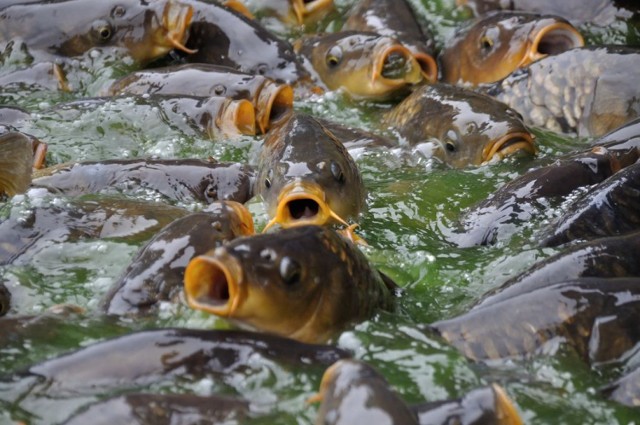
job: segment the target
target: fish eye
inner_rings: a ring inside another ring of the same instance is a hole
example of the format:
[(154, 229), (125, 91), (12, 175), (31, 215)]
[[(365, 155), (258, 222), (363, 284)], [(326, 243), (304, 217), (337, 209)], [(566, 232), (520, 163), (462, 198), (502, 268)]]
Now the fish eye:
[(341, 47), (339, 46), (333, 46), (328, 52), (326, 56), (326, 61), (327, 65), (331, 68), (333, 68), (340, 64), (342, 57), (343, 53)]
[(483, 49), (488, 50), (492, 48), (494, 43), (492, 39), (485, 35), (481, 39), (481, 45)]
[(119, 18), (125, 15), (126, 10), (125, 9), (123, 6), (118, 5), (113, 8), (110, 15), (115, 18)]
[(268, 69), (266, 64), (260, 64), (256, 67), (256, 71), (255, 72), (259, 75), (264, 75), (266, 74)]
[(454, 142), (450, 140), (445, 143), (445, 147), (448, 152), (455, 152), (456, 150), (456, 146)]
[(457, 149), (457, 145), (456, 141), (458, 137), (455, 131), (451, 130), (449, 130), (446, 134), (444, 138), (445, 140), (445, 147), (446, 151), (452, 153), (456, 151)]
[(283, 281), (287, 286), (291, 286), (296, 284), (300, 282), (301, 278), (301, 267), (299, 263), (289, 257), (283, 257), (280, 263), (279, 270), (281, 277)]
[(108, 41), (113, 35), (113, 28), (108, 22), (102, 21), (94, 23), (93, 30), (96, 35), (98, 40), (104, 42)]
[(344, 183), (345, 179), (343, 171), (341, 167), (337, 162), (333, 161), (331, 161), (330, 169), (331, 173), (334, 178), (334, 179), (340, 183)]
[(215, 95), (220, 96), (226, 93), (226, 87), (222, 84), (216, 84), (213, 89)]
[(206, 201), (210, 203), (216, 201), (218, 198), (218, 189), (216, 184), (212, 183), (211, 183), (209, 184), (208, 184), (204, 192), (204, 196)]

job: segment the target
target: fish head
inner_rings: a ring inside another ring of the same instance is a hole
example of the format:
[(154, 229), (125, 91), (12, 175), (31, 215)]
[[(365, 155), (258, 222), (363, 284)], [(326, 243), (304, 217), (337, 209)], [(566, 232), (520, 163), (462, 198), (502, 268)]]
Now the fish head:
[(225, 234), (229, 234), (237, 236), (246, 236), (253, 235), (255, 232), (252, 215), (244, 205), (238, 202), (228, 201), (223, 201), (213, 202), (203, 209), (203, 212), (207, 212), (221, 218), (213, 224), (218, 232)]
[(583, 36), (569, 22), (560, 17), (519, 12), (501, 12), (490, 15), (479, 21), (453, 39), (442, 52), (441, 61), (444, 79), (451, 83), (465, 82), (475, 85), (483, 83), (494, 82), (506, 77), (514, 71), (546, 56), (560, 53), (584, 45)]
[(0, 125), (0, 196), (3, 195), (13, 196), (26, 191), (31, 183), (31, 178), (34, 159), (34, 146), (33, 138), (7, 126)]
[(293, 89), (290, 85), (277, 83), (271, 80), (267, 79), (260, 89), (255, 99), (256, 119), (256, 123), (261, 132), (265, 133), (272, 125), (276, 125), (288, 115), (293, 109), (294, 94)]
[(254, 172), (252, 168), (248, 166), (240, 164), (227, 164), (221, 163), (220, 166), (214, 166), (211, 171), (204, 175), (201, 179), (194, 187), (195, 197), (209, 204), (219, 201), (229, 201), (234, 200), (244, 202), (250, 199), (253, 195), (253, 188)]
[(301, 25), (311, 17), (317, 16), (330, 10), (333, 6), (333, 0), (290, 0), (291, 8), (298, 24)]
[[(335, 267), (336, 254), (331, 251), (332, 245), (327, 245), (327, 240), (344, 244), (340, 237), (329, 229), (317, 226), (303, 226), (272, 233), (236, 239), (225, 245), (191, 260), (185, 271), (184, 283), (187, 302), (193, 308), (230, 319), (243, 325), (307, 342), (318, 342), (328, 337), (320, 319), (323, 314), (322, 303), (334, 303), (340, 300), (330, 299), (333, 283), (327, 276), (326, 267)], [(330, 231), (332, 237), (325, 236)]]
[(271, 131), (265, 141), (258, 170), (255, 192), (261, 194), (272, 219), (267, 228), (276, 223), (286, 227), (303, 224), (318, 224), (339, 223), (346, 224), (346, 219), (357, 216), (364, 205), (364, 189), (361, 176), (354, 160), (335, 135), (314, 118), (303, 114), (294, 114), (280, 127)]
[(412, 85), (422, 82), (423, 78), (421, 66), (410, 51), (395, 39), (367, 32), (346, 31), (312, 38), (305, 41), (300, 51), (309, 58), (315, 70), (327, 87), (332, 90), (342, 89), (356, 99), (378, 99), (383, 100), (405, 91)]

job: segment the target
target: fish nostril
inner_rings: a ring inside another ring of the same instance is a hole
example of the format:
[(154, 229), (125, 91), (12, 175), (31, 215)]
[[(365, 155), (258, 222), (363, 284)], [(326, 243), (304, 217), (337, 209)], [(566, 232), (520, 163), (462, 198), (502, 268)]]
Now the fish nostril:
[(318, 203), (310, 199), (300, 199), (291, 201), (287, 205), (288, 209), (291, 217), (296, 220), (314, 217), (319, 213), (320, 207)]
[(381, 73), (382, 76), (388, 79), (398, 79), (403, 78), (406, 73), (406, 67), (408, 59), (407, 55), (402, 52), (398, 51), (392, 51), (385, 57)]

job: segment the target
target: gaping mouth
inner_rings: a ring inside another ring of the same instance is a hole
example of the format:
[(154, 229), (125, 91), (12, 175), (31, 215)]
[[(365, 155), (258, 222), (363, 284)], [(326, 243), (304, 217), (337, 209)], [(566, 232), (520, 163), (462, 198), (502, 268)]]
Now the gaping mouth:
[(573, 26), (568, 23), (562, 22), (556, 22), (541, 29), (535, 36), (528, 53), (523, 60), (520, 66), (525, 66), (548, 55), (554, 55), (578, 47), (584, 46), (584, 40), (582, 36)]
[(259, 93), (256, 103), (256, 123), (263, 134), (273, 125), (288, 115), (293, 109), (293, 100), (294, 96), (292, 86), (280, 84), (266, 80)]
[(255, 234), (253, 219), (252, 215), (246, 207), (242, 204), (238, 202), (232, 201), (225, 201), (225, 205), (232, 209), (238, 219), (239, 229), (234, 233), (238, 236), (246, 236)]
[(494, 383), (491, 386), (495, 396), (495, 410), (498, 421), (498, 425), (522, 425), (523, 422), (515, 406), (502, 387)]
[(413, 56), (417, 62), (421, 70), (422, 74), (424, 78), (428, 83), (432, 83), (436, 82), (438, 75), (438, 69), (436, 61), (431, 55), (425, 53), (417, 52), (413, 52)]
[(192, 308), (220, 316), (232, 316), (237, 310), (241, 299), (239, 282), (242, 277), (242, 270), (237, 261), (221, 247), (212, 252), (193, 258), (186, 267), (184, 278), (184, 286), (187, 303)]
[(409, 50), (403, 46), (398, 44), (393, 44), (383, 49), (381, 53), (377, 54), (373, 65), (372, 84), (379, 82), (390, 87), (398, 87), (408, 84), (415, 84), (422, 81), (422, 71), (420, 66)]
[(330, 8), (333, 4), (333, 0), (290, 0), (292, 4), (293, 10), (299, 24), (303, 24), (306, 17), (322, 10)]
[(189, 54), (197, 53), (197, 50), (187, 48), (184, 44), (187, 38), (189, 26), (193, 17), (193, 8), (189, 5), (184, 4), (170, 0), (166, 4), (163, 11), (163, 18), (164, 40), (168, 47), (177, 49)]
[(533, 137), (528, 132), (517, 132), (508, 134), (494, 142), (489, 144), (483, 149), (482, 158), (483, 163), (492, 160), (496, 155), (500, 160), (517, 152), (525, 152), (534, 156), (537, 152)]
[[(256, 135), (256, 117), (254, 105), (249, 101), (244, 99), (236, 100), (224, 99), (224, 102), (215, 121), (215, 126), (227, 134), (235, 134)], [(215, 129), (211, 127), (209, 137), (215, 139)]]

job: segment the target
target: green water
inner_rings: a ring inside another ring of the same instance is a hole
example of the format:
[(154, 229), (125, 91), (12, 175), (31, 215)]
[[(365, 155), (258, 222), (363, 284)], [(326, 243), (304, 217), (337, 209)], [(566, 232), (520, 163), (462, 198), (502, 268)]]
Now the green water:
[[(528, 424), (628, 424), (639, 419), (638, 412), (602, 399), (597, 390), (620, 374), (622, 366), (592, 369), (571, 352), (560, 349), (555, 355), (485, 364), (471, 363), (451, 347), (418, 331), (416, 326), (463, 313), (474, 299), (557, 250), (536, 248), (535, 231), (563, 212), (562, 207), (542, 212), (492, 247), (457, 248), (445, 240), (460, 213), (533, 165), (530, 160), (518, 159), (472, 169), (452, 170), (415, 154), (373, 150), (352, 152), (361, 170), (369, 193), (359, 232), (371, 246), (364, 249), (371, 262), (406, 289), (397, 314), (383, 313), (342, 333), (336, 343), (377, 368), (409, 403), (463, 396), (469, 390), (495, 381), (504, 386)], [(96, 305), (113, 280), (118, 277), (144, 241), (139, 238), (85, 239), (45, 245), (36, 254), (16, 264), (0, 267), (0, 277), (14, 295), (13, 315), (34, 315), (62, 302), (86, 307), (86, 312), (0, 348), (0, 372), (10, 374), (33, 363), (104, 339), (136, 330), (159, 327), (228, 328), (224, 321), (179, 305), (165, 305), (154, 319), (109, 321), (100, 316)], [(94, 71), (79, 74), (71, 83), (78, 91), (69, 95), (23, 88), (5, 89), (0, 94), (0, 102), (16, 104), (31, 110), (36, 119), (24, 129), (49, 143), (48, 162), (151, 156), (166, 157), (213, 157), (224, 160), (255, 162), (261, 139), (248, 137), (210, 142), (182, 122), (166, 123), (154, 109), (136, 115), (134, 102), (126, 99), (82, 111), (52, 112), (47, 109), (59, 102), (97, 95), (102, 87), (131, 69), (106, 55), (95, 54), (81, 64)], [(136, 389), (159, 392), (224, 393), (252, 400), (259, 414), (251, 423), (308, 424), (315, 420), (316, 407), (304, 403), (317, 389), (323, 370), (316, 367), (296, 368), (258, 357), (247, 368), (220, 379), (179, 377)], [(0, 383), (0, 423), (54, 424), (64, 420), (79, 407), (112, 393), (104, 391), (88, 395), (62, 396), (38, 392), (26, 393), (21, 383)], [(353, 102), (334, 92), (295, 103), (297, 109), (367, 129), (375, 128), (376, 112), (389, 106)], [(465, 15), (454, 10), (450, 2), (413, 1), (421, 16), (432, 22), (441, 42)], [(0, 205), (0, 217), (17, 216), (32, 206), (69, 202), (59, 196), (30, 193)], [(537, 131), (541, 162), (580, 146), (584, 142)], [(615, 29), (587, 34), (591, 41), (622, 42), (628, 35)], [(259, 229), (268, 221), (260, 200), (253, 200), (248, 203)], [(5, 71), (29, 60), (20, 51), (2, 56)], [(339, 26), (336, 14), (318, 25)], [(343, 11), (353, 0), (336, 1)], [(274, 21), (267, 22), (272, 28), (282, 30)], [(202, 205), (180, 205), (196, 210)]]

